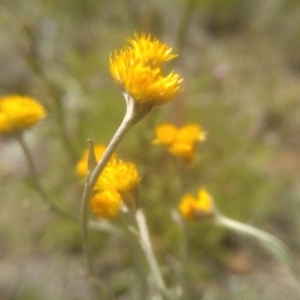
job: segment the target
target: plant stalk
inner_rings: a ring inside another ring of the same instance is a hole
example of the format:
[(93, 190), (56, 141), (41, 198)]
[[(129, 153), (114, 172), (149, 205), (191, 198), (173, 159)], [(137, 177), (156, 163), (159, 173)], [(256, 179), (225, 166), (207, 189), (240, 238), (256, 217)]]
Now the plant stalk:
[(66, 212), (59, 206), (54, 202), (51, 199), (40, 183), (39, 176), (36, 169), (33, 158), (29, 149), (29, 148), (26, 143), (21, 132), (19, 132), (15, 134), (16, 141), (17, 140), (18, 141), (21, 147), (28, 165), (31, 176), (37, 190), (40, 194), (45, 202), (48, 204), (51, 209), (59, 214), (64, 217), (74, 222), (74, 221), (77, 222), (77, 219), (73, 216)]
[(150, 270), (154, 277), (157, 285), (158, 287), (165, 299), (171, 300), (173, 298), (171, 298), (167, 288), (160, 271), (159, 266), (155, 257), (150, 238), (145, 216), (143, 210), (140, 208), (138, 208), (135, 213), (135, 217), (139, 231), (140, 235), (142, 248), (145, 254)]
[(259, 241), (262, 246), (263, 246), (277, 259), (291, 270), (297, 279), (299, 279), (299, 271), (295, 260), (289, 250), (284, 243), (274, 236), (266, 232), (254, 227), (240, 222), (229, 218), (223, 215), (219, 212), (216, 212), (216, 216), (215, 221), (216, 224), (222, 226), (240, 233), (246, 235), (251, 236)]
[(147, 107), (144, 105), (140, 105), (135, 102), (131, 97), (126, 94), (124, 94), (127, 105), (126, 113), (120, 125), (106, 149), (106, 150), (94, 169), (88, 177), (86, 182), (84, 188), (83, 194), (81, 200), (80, 217), (83, 254), (86, 267), (90, 275), (94, 277), (94, 270), (92, 264), (91, 256), (89, 247), (88, 226), (88, 213), (89, 201), (96, 183), (103, 170), (123, 138), (130, 129), (151, 110), (151, 107)]

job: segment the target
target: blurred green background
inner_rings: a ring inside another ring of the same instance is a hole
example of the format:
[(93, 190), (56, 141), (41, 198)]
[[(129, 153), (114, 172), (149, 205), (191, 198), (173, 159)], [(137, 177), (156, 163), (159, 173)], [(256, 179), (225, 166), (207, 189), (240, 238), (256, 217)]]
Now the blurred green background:
[[(140, 190), (141, 201), (146, 213), (154, 246), (169, 285), (176, 283), (179, 264), (181, 234), (170, 213), (175, 210), (182, 195), (182, 177), (184, 177), (186, 191), (194, 193), (202, 186), (208, 188), (220, 209), (228, 216), (264, 229), (282, 239), (297, 256), (299, 251), (300, 169), (300, 0), (219, 0), (187, 1), (131, 0), (127, 1), (89, 0), (2, 0), (0, 6), (0, 95), (20, 93), (33, 96), (47, 107), (49, 117), (25, 135), (36, 162), (42, 183), (55, 201), (77, 216), (82, 186), (74, 171), (77, 160), (86, 147), (86, 139), (90, 138), (97, 143), (107, 143), (122, 119), (125, 109), (125, 103), (108, 70), (109, 55), (124, 44), (125, 38), (133, 35), (134, 31), (150, 33), (172, 46), (179, 57), (166, 67), (175, 70), (184, 78), (184, 93), (179, 99), (155, 110), (129, 133), (118, 150), (119, 157), (136, 162), (142, 178)], [(50, 211), (34, 189), (27, 166), (18, 144), (11, 137), (3, 136), (0, 140), (0, 300), (56, 300), (97, 299), (85, 279), (81, 258), (80, 236), (78, 227)], [(186, 277), (189, 299), (270, 299), (300, 299), (300, 288), (288, 271), (265, 252), (256, 242), (213, 227), (208, 222), (188, 224), (188, 237), (190, 251)], [(123, 240), (104, 232), (91, 232), (95, 265), (99, 276), (115, 294), (115, 299), (138, 299), (132, 253)], [(191, 169), (184, 174), (178, 174), (176, 165), (163, 148), (151, 145), (155, 127), (166, 120), (180, 125), (190, 122), (199, 123), (207, 133), (207, 141), (199, 146), (199, 158)]]

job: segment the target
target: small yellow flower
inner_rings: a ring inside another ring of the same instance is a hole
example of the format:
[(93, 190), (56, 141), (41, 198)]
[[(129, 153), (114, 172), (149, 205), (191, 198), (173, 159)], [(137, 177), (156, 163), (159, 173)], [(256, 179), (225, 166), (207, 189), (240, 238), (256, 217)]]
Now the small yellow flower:
[[(120, 209), (121, 205), (125, 204), (127, 206), (129, 203), (128, 199), (132, 199), (130, 201), (135, 201), (135, 195), (134, 191), (140, 181), (140, 180), (136, 166), (130, 162), (125, 162), (117, 158), (116, 154), (113, 155), (105, 167), (97, 181), (94, 188), (94, 195), (90, 203), (93, 212), (97, 215), (104, 218), (112, 218), (116, 216)], [(87, 175), (88, 159), (88, 151), (85, 151), (81, 159), (76, 166), (77, 174), (83, 177)], [(97, 160), (101, 158), (106, 149), (105, 145), (99, 144), (94, 146), (95, 155)]]
[(168, 151), (175, 156), (181, 158), (186, 162), (190, 162), (194, 159), (196, 152), (196, 143), (199, 141), (205, 141), (206, 135), (199, 125), (195, 124), (190, 124), (177, 128), (171, 124), (166, 123), (161, 125), (156, 128), (156, 139), (151, 143), (156, 144), (161, 144), (167, 147)]
[[(86, 150), (83, 154), (81, 159), (80, 160), (77, 164), (76, 169), (77, 174), (82, 177), (84, 177), (87, 175), (88, 161), (88, 150)], [(96, 156), (96, 160), (99, 161), (106, 149), (106, 146), (102, 144), (98, 144), (94, 146), (95, 156)], [(116, 158), (116, 154), (114, 153), (111, 159)]]
[(134, 190), (137, 186), (139, 184), (140, 180), (136, 167), (133, 163), (127, 162), (123, 162), (122, 160), (114, 158), (107, 164), (100, 176), (95, 186), (95, 194), (90, 203), (92, 210), (95, 214), (104, 218), (111, 218), (115, 217), (118, 213), (122, 204), (129, 205), (129, 199), (136, 201), (130, 197), (135, 197)]
[(140, 181), (136, 165), (130, 162), (124, 162), (119, 159), (113, 159), (107, 164), (102, 173), (96, 184), (96, 189), (105, 190), (115, 190), (122, 194), (130, 193), (136, 188)]
[(194, 157), (195, 159), (196, 153), (195, 148), (193, 144), (184, 143), (180, 143), (176, 142), (171, 145), (168, 150), (170, 153), (177, 157), (180, 157), (184, 161), (188, 163), (189, 162), (193, 161)]
[(204, 133), (198, 124), (188, 124), (179, 128), (178, 133), (177, 132), (175, 143), (182, 143), (194, 145), (197, 141), (204, 141), (206, 137), (205, 131)]
[(132, 97), (138, 103), (154, 105), (161, 105), (170, 101), (179, 95), (182, 90), (181, 85), (182, 79), (173, 71), (166, 76), (165, 76), (161, 66), (163, 62), (173, 59), (177, 55), (171, 54), (172, 50), (169, 46), (160, 42), (156, 39), (151, 39), (151, 36), (143, 34), (139, 36), (135, 33), (135, 38), (127, 40), (129, 44), (124, 47), (118, 54), (116, 51), (110, 57), (110, 61), (109, 65), (110, 71), (114, 79), (121, 89)]
[(100, 217), (110, 219), (116, 217), (120, 210), (122, 204), (122, 200), (121, 195), (117, 192), (113, 190), (106, 190), (104, 191), (96, 192), (92, 198), (90, 202), (90, 205), (92, 209), (93, 213)]
[(12, 95), (0, 98), (0, 133), (8, 133), (20, 131), (30, 128), (42, 119), (46, 117), (46, 112), (43, 106), (34, 99), (26, 96)]
[(156, 144), (161, 144), (165, 146), (170, 146), (173, 142), (175, 139), (178, 130), (174, 125), (167, 123), (166, 123), (159, 125), (156, 129), (156, 134), (157, 138), (151, 143)]
[(179, 205), (179, 209), (183, 217), (188, 220), (194, 220), (200, 217), (204, 216), (209, 217), (213, 215), (214, 208), (213, 203), (213, 201), (209, 193), (204, 189), (200, 189), (198, 192), (198, 196), (199, 197), (195, 198), (193, 196), (188, 194), (183, 197)]

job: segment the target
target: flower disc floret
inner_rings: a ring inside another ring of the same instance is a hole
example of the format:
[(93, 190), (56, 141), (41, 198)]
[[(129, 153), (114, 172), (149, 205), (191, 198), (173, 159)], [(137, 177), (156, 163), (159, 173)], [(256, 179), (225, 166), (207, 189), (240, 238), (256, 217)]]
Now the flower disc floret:
[(34, 99), (26, 96), (13, 95), (0, 98), (0, 133), (10, 133), (24, 130), (29, 128), (36, 124), (37, 122), (46, 117), (46, 112), (43, 106)]
[(145, 64), (155, 68), (160, 67), (163, 62), (170, 60), (178, 56), (175, 54), (171, 54), (172, 50), (167, 44), (162, 44), (159, 40), (155, 38), (151, 39), (151, 35), (146, 36), (143, 32), (140, 38), (137, 33), (134, 34), (135, 39), (128, 38), (127, 40), (134, 50), (135, 55), (137, 59), (138, 59)]

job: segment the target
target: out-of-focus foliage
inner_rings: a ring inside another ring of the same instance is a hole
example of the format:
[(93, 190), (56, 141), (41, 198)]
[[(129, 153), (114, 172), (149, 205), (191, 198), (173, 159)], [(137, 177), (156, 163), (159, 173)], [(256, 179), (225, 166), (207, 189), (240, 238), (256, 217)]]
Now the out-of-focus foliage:
[[(167, 267), (165, 276), (170, 284), (178, 281), (175, 275), (179, 265), (181, 231), (172, 218), (172, 211), (176, 210), (181, 196), (186, 192), (194, 193), (202, 186), (208, 188), (220, 210), (229, 216), (265, 229), (282, 239), (296, 254), (299, 250), (299, 213), (300, 91), (300, 4), (298, 0), (272, 1), (221, 0), (185, 1), (113, 1), (45, 0), (15, 1), (3, 0), (0, 5), (0, 95), (21, 93), (34, 97), (47, 107), (49, 117), (25, 136), (30, 146), (43, 184), (54, 200), (77, 217), (83, 182), (75, 174), (76, 163), (86, 147), (86, 139), (90, 138), (97, 143), (107, 143), (121, 121), (125, 108), (124, 100), (108, 71), (109, 54), (121, 46), (127, 36), (132, 36), (134, 31), (151, 33), (171, 45), (179, 56), (169, 68), (175, 68), (184, 79), (184, 93), (178, 100), (152, 112), (150, 116), (131, 130), (117, 151), (120, 157), (135, 162), (142, 177), (140, 192), (141, 201), (146, 213), (154, 245), (161, 265)], [(95, 299), (82, 274), (81, 253), (78, 228), (49, 210), (34, 189), (21, 150), (11, 137), (0, 136), (0, 191), (1, 196), (0, 225), (0, 299)], [(206, 223), (188, 224), (187, 233), (190, 249), (186, 279), (190, 299), (200, 299), (202, 294), (211, 299), (283, 299), (298, 299), (297, 288), (288, 288), (293, 280), (254, 243)], [(132, 251), (137, 248), (108, 233), (92, 232), (92, 243), (97, 273), (115, 293), (117, 299), (137, 299), (138, 292), (134, 282)], [(178, 126), (188, 123), (199, 123), (207, 133), (207, 140), (199, 146), (199, 158), (190, 170), (182, 169), (162, 147), (152, 145), (155, 127), (162, 122), (173, 122)]]

